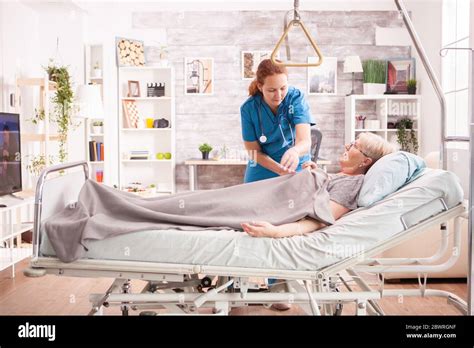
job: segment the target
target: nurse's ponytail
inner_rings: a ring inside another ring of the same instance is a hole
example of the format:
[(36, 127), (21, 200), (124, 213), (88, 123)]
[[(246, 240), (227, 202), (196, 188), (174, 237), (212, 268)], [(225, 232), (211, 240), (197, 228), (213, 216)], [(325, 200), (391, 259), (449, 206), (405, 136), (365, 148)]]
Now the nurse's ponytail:
[[(263, 85), (266, 77), (271, 76), (277, 74), (284, 74), (288, 76), (288, 72), (286, 68), (287, 67), (274, 65), (270, 59), (265, 59), (260, 62), (257, 70), (256, 77), (249, 85), (249, 96), (254, 96), (261, 93), (258, 87), (259, 83)], [(280, 62), (279, 60), (276, 61)]]

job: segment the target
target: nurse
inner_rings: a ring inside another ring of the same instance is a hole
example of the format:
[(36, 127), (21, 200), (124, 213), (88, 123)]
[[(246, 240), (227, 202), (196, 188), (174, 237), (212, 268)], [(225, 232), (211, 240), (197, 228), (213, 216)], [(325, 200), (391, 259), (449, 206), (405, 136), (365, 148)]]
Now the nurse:
[(259, 64), (255, 80), (249, 85), (249, 97), (241, 107), (241, 114), (242, 134), (246, 150), (250, 153), (251, 158), (246, 169), (244, 183), (267, 179), (281, 175), (291, 174), (301, 170), (301, 165), (310, 160), (310, 149), (311, 145), (310, 126), (313, 125), (309, 107), (302, 92), (296, 88), (288, 85), (288, 73), (286, 68), (274, 65), (270, 59), (265, 59)]

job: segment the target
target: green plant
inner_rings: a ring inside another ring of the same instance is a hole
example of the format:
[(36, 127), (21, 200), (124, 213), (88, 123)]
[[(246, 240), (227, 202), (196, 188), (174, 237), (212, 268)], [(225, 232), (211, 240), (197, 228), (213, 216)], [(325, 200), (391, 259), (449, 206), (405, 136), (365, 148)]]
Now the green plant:
[(101, 121), (94, 121), (92, 125), (96, 127), (101, 127), (103, 126), (103, 122)]
[(43, 108), (37, 109), (35, 107), (35, 114), (30, 120), (33, 124), (37, 124), (45, 119), (45, 112)]
[(46, 156), (42, 155), (34, 155), (36, 156), (31, 156), (29, 163), (26, 168), (31, 175), (35, 176), (39, 176), (43, 170), (47, 165), (51, 165), (54, 163), (52, 156), (50, 156), (48, 164), (46, 164)]
[(416, 132), (413, 128), (413, 120), (407, 118), (403, 118), (397, 122), (396, 127), (397, 125), (397, 140), (400, 145), (400, 150), (415, 153), (415, 155), (418, 151), (419, 146), (418, 144), (418, 140), (416, 136)]
[(416, 88), (417, 84), (417, 80), (415, 79), (409, 79), (406, 84), (407, 86), (407, 88)]
[(67, 159), (67, 143), (69, 128), (73, 125), (72, 121), (73, 103), (74, 96), (71, 79), (67, 66), (56, 66), (51, 59), (48, 66), (45, 69), (49, 76), (49, 79), (57, 83), (56, 92), (52, 100), (54, 104), (52, 115), (52, 120), (58, 124), (59, 142), (59, 162), (64, 163)]
[(209, 152), (213, 150), (212, 146), (206, 143), (199, 145), (199, 150), (204, 153), (205, 152)]
[(149, 188), (156, 188), (156, 185), (155, 184), (151, 184), (150, 183)]
[(363, 75), (364, 83), (374, 83), (385, 84), (386, 80), (386, 66), (387, 66), (385, 61), (373, 60), (367, 60), (363, 62)]

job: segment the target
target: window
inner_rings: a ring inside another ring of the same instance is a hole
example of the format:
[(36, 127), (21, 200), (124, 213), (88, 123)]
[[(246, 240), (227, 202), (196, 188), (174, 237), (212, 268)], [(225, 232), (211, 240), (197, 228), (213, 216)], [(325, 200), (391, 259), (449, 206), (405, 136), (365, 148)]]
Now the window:
[[(450, 50), (442, 60), (442, 86), (445, 94), (447, 107), (447, 136), (469, 136), (468, 94), (470, 53), (466, 50)], [(443, 0), (442, 17), (442, 47), (466, 48), (469, 47), (469, 0)]]

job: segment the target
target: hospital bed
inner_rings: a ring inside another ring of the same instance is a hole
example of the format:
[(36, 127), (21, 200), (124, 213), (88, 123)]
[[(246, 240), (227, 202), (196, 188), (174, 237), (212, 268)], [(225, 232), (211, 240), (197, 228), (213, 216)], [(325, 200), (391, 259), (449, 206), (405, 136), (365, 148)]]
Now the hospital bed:
[[(87, 245), (88, 250), (83, 258), (70, 263), (63, 263), (56, 256), (40, 223), (69, 204), (76, 202), (82, 185), (89, 177), (87, 162), (77, 162), (72, 164), (52, 166), (41, 173), (36, 192), (33, 256), (25, 275), (35, 277), (50, 274), (73, 277), (108, 277), (116, 279), (105, 293), (90, 295), (92, 306), (90, 314), (101, 314), (106, 306), (120, 305), (124, 316), (131, 310), (148, 312), (152, 309), (166, 309), (165, 314), (197, 314), (200, 308), (211, 307), (216, 314), (228, 314), (232, 308), (254, 304), (294, 303), (299, 305), (309, 314), (340, 315), (343, 303), (355, 302), (355, 314), (385, 314), (377, 301), (384, 297), (427, 296), (442, 296), (462, 312), (466, 310), (466, 302), (449, 292), (425, 288), (428, 275), (450, 267), (459, 256), (461, 219), (465, 218), (466, 210), (462, 204), (463, 192), (454, 174), (443, 170), (426, 170), (423, 175), (386, 198), (367, 208), (360, 208), (344, 216), (333, 225), (322, 230), (302, 236), (281, 239), (253, 238), (239, 231), (225, 230), (184, 231), (178, 230), (153, 230), (130, 233), (102, 240), (90, 241)], [(375, 255), (419, 234), (432, 225), (440, 225), (440, 233), (432, 238), (442, 240), (439, 252), (429, 258), (379, 259)], [(383, 274), (409, 271), (419, 275), (419, 289), (384, 290)], [(268, 290), (259, 286), (258, 279), (277, 278), (278, 282)], [(143, 280), (147, 286), (133, 294), (130, 285), (131, 279)], [(428, 264), (439, 258), (445, 251), (452, 255), (446, 263), (436, 265)], [(371, 285), (361, 276), (365, 272), (378, 275), (376, 283)], [(455, 247), (451, 250), (445, 250), (449, 238), (453, 238)], [(447, 222), (454, 219), (454, 228), (448, 229)]]

